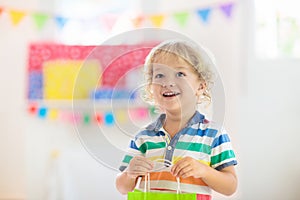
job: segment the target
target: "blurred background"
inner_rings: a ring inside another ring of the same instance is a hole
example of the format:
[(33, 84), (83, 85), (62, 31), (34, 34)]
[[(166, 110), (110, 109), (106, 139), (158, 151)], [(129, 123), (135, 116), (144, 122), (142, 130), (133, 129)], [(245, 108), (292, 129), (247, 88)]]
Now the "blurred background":
[[(232, 196), (226, 197), (215, 193), (215, 199), (299, 199), (300, 168), (300, 158), (297, 154), (297, 148), (300, 143), (299, 106), (300, 90), (298, 84), (300, 69), (300, 16), (291, 0), (270, 1), (266, 0), (209, 0), (195, 1), (166, 0), (162, 1), (122, 0), (29, 0), (25, 1), (13, 0), (0, 0), (0, 63), (2, 70), (0, 74), (1, 85), (0, 150), (0, 200), (25, 200), (58, 199), (71, 200), (94, 199), (127, 199), (116, 191), (114, 182), (117, 171), (104, 165), (83, 145), (78, 136), (78, 126), (82, 135), (98, 132), (99, 126), (109, 134), (106, 138), (121, 149), (126, 147), (126, 138), (118, 136), (115, 121), (119, 120), (127, 126), (123, 110), (118, 110), (115, 117), (106, 107), (97, 106), (97, 113), (92, 113), (90, 108), (85, 108), (75, 116), (69, 112), (72, 108), (68, 94), (61, 92), (57, 92), (55, 82), (65, 83), (65, 79), (58, 74), (74, 73), (74, 63), (57, 64), (51, 62), (52, 56), (60, 60), (89, 55), (81, 52), (89, 52), (92, 47), (99, 45), (112, 36), (123, 32), (140, 28), (150, 27), (167, 29), (178, 32), (207, 47), (215, 56), (223, 83), (226, 97), (225, 110), (225, 126), (231, 137), (239, 163), (236, 167), (239, 179), (238, 191)], [(132, 116), (146, 121), (148, 109), (142, 105), (133, 112)], [(99, 152), (108, 152), (105, 143), (96, 147)], [(88, 72), (101, 73), (91, 63)], [(120, 160), (111, 153), (106, 153), (111, 159)], [(60, 71), (63, 65), (67, 70)]]

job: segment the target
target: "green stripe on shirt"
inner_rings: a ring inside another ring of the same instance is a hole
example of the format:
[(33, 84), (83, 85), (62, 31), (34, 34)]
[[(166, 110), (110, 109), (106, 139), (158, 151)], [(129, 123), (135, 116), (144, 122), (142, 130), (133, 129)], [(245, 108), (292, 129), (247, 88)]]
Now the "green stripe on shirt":
[(212, 153), (211, 152), (211, 147), (208, 145), (200, 143), (181, 142), (179, 140), (176, 145), (176, 148), (179, 149), (192, 151), (201, 152), (208, 154)]
[(223, 151), (223, 152), (217, 155), (211, 157), (211, 165), (214, 165), (223, 161), (227, 159), (234, 158), (235, 158), (235, 155), (233, 151), (231, 150), (226, 150), (228, 151)]
[(129, 163), (133, 157), (133, 156), (126, 155), (123, 160), (122, 162), (127, 163)]
[(156, 143), (152, 142), (146, 142), (142, 144), (139, 148), (139, 150), (143, 153), (144, 153), (148, 150), (161, 148), (165, 148), (166, 144), (165, 142), (160, 142)]

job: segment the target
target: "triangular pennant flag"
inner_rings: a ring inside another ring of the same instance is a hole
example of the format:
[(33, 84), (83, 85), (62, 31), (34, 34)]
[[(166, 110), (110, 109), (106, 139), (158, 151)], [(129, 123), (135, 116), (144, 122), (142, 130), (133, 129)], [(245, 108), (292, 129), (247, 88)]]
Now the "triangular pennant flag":
[(1, 7), (0, 8), (0, 17), (1, 15), (2, 14), (4, 9)]
[(35, 13), (32, 15), (36, 25), (39, 30), (43, 28), (45, 24), (49, 17), (47, 14), (39, 13)]
[(174, 17), (175, 19), (181, 27), (184, 27), (186, 23), (189, 16), (189, 13), (187, 12), (176, 12), (178, 13), (174, 13)]
[(118, 16), (116, 15), (111, 14), (107, 14), (101, 17), (102, 21), (108, 30), (111, 31), (116, 22), (118, 18)]
[(56, 16), (58, 17), (55, 17), (55, 20), (57, 25), (61, 30), (63, 28), (68, 20), (69, 19), (60, 16)]
[(150, 19), (152, 23), (155, 27), (161, 27), (163, 23), (165, 16), (163, 15), (152, 15), (151, 14)]
[(24, 17), (26, 13), (22, 11), (14, 10), (10, 10), (10, 12), (9, 12), (12, 23), (14, 26), (18, 25), (20, 22)]
[(230, 18), (232, 13), (232, 9), (234, 5), (234, 3), (232, 2), (228, 3), (222, 4), (220, 6), (221, 11), (225, 14), (226, 17)]
[(131, 18), (132, 24), (133, 24), (135, 28), (137, 28), (141, 27), (142, 24), (145, 18), (145, 17), (141, 15), (136, 17), (132, 19)]
[(211, 8), (204, 8), (206, 9), (201, 9), (197, 10), (197, 13), (203, 21), (203, 22), (207, 22), (209, 17), (210, 11), (211, 13)]

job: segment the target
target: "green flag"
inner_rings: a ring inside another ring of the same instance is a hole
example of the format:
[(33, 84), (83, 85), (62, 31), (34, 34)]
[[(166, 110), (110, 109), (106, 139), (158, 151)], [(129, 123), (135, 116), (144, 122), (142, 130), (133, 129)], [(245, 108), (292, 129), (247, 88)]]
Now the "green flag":
[(184, 27), (186, 24), (187, 20), (189, 16), (189, 13), (187, 12), (177, 12), (173, 14), (174, 18), (181, 27)]
[(44, 26), (49, 17), (47, 14), (41, 13), (35, 13), (32, 15), (36, 25), (39, 30), (41, 30)]

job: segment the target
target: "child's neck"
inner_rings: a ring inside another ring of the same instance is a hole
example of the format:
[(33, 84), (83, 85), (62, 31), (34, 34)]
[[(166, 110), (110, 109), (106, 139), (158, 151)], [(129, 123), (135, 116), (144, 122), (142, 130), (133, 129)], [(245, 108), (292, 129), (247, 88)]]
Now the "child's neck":
[(193, 116), (195, 114), (195, 110), (190, 110), (192, 111), (184, 111), (177, 113), (179, 112), (166, 112), (166, 119), (163, 127), (169, 134), (172, 137), (181, 130), (186, 127), (186, 126), (188, 122)]

